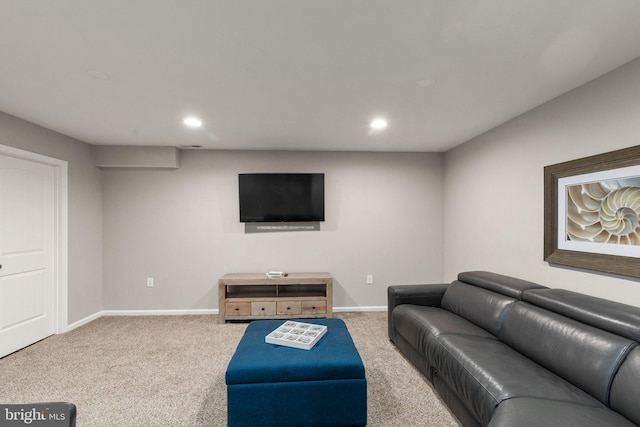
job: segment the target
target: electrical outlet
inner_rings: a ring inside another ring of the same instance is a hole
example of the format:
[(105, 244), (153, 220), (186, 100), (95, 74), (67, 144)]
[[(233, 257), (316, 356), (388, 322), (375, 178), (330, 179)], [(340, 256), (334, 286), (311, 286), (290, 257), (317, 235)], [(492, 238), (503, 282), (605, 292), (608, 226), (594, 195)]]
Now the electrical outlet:
[(370, 275), (367, 275), (366, 279), (366, 283), (369, 284), (373, 284), (374, 282), (374, 280), (373, 275), (369, 274)]
[(147, 277), (147, 287), (153, 287), (154, 285), (154, 278), (152, 277)]

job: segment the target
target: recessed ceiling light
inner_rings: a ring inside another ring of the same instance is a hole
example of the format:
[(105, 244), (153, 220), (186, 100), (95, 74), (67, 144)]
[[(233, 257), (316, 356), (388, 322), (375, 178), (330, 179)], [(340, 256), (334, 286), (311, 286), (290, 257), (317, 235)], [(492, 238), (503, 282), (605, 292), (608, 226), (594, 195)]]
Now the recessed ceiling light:
[(199, 119), (195, 117), (188, 117), (184, 119), (183, 122), (186, 126), (195, 128), (197, 127), (201, 127), (202, 125), (202, 121)]
[(380, 130), (386, 128), (387, 126), (387, 121), (381, 118), (376, 118), (378, 119), (374, 119), (370, 124), (371, 128), (376, 130)]
[(106, 73), (99, 70), (92, 69), (86, 71), (87, 74), (92, 77), (101, 80), (110, 80), (110, 75)]
[(435, 80), (430, 78), (425, 78), (425, 79), (418, 81), (418, 86), (425, 88), (429, 87), (435, 84)]

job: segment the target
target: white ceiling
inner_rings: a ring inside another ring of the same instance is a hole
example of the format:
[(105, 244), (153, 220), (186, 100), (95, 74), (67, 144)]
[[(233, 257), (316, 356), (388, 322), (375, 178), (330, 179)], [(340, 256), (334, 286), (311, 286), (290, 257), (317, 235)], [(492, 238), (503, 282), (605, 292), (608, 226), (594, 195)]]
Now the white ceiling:
[[(0, 0), (0, 110), (92, 144), (139, 145), (201, 145), (205, 148), (232, 149), (357, 150), (386, 151), (445, 151), (640, 56), (640, 0), (129, 0), (92, 1), (88, 0)], [(372, 132), (367, 124), (376, 116), (384, 116), (390, 125), (383, 131)], [(204, 123), (200, 129), (188, 129), (181, 123), (185, 115), (197, 115)]]

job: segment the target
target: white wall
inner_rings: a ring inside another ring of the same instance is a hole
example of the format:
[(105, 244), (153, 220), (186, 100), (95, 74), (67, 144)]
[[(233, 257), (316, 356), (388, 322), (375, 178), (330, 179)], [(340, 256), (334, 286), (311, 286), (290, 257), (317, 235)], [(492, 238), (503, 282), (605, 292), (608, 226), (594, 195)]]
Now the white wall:
[(614, 71), (517, 118), (447, 153), (445, 159), (445, 280), (453, 280), (458, 272), (477, 269), (493, 271), (541, 283), (551, 287), (560, 287), (640, 306), (640, 280), (550, 265), (543, 261), (543, 170), (545, 166), (640, 144), (640, 58)]
[[(217, 278), (228, 272), (305, 271), (329, 271), (334, 277), (334, 307), (366, 307), (386, 305), (386, 289), (389, 284), (440, 281), (443, 267), (443, 155), (424, 153), (243, 152), (237, 151), (182, 151), (180, 170), (170, 171), (105, 169), (103, 173), (105, 309), (209, 309), (218, 307)], [(239, 221), (237, 174), (250, 172), (325, 172), (326, 220), (319, 231), (248, 233)], [(156, 286), (147, 289), (145, 277), (154, 277)], [(374, 274), (374, 285), (366, 285), (366, 274)]]
[(84, 143), (25, 121), (0, 112), (0, 144), (9, 146), (68, 161), (68, 232), (68, 322), (73, 323), (102, 310), (102, 207), (100, 170), (93, 166), (90, 146)]

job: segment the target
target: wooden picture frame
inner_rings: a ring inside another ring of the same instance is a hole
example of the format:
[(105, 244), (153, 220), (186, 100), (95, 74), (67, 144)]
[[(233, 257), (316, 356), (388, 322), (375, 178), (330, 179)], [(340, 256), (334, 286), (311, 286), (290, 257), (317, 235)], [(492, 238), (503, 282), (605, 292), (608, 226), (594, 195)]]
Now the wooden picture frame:
[[(597, 252), (588, 250), (574, 250), (562, 248), (564, 242), (559, 242), (561, 232), (565, 236), (565, 230), (559, 212), (566, 214), (566, 218), (571, 217), (571, 209), (566, 206), (566, 199), (572, 196), (565, 194), (569, 192), (569, 187), (558, 189), (563, 182), (571, 179), (591, 176), (587, 174), (606, 173), (610, 171), (618, 171), (628, 167), (633, 170), (640, 165), (640, 145), (624, 149), (544, 167), (544, 260), (549, 263), (634, 277), (640, 277), (640, 257)], [(633, 180), (640, 180), (634, 173)], [(632, 249), (639, 248), (636, 242)], [(629, 214), (633, 217), (634, 213), (629, 209)], [(567, 236), (566, 241), (572, 240)]]

